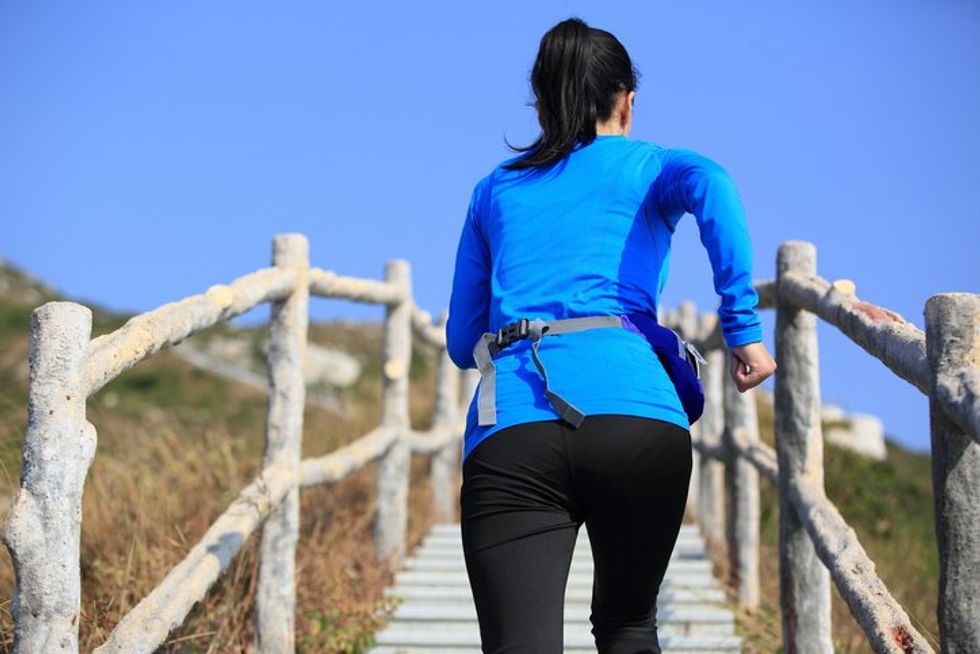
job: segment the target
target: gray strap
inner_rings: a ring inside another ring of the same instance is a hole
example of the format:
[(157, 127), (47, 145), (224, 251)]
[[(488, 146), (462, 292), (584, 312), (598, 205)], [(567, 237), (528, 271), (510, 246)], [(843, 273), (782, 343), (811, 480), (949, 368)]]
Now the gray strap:
[(545, 382), (545, 393), (552, 406), (561, 417), (578, 428), (586, 415), (580, 410), (556, 393), (550, 390), (549, 380), (545, 369), (538, 355), (538, 348), (543, 328), (548, 327), (547, 334), (560, 333), (551, 329), (554, 325), (550, 325), (537, 318), (529, 322), (529, 337), (531, 341), (531, 351), (534, 362)]
[[(545, 382), (545, 394), (552, 406), (561, 417), (578, 428), (584, 419), (585, 414), (559, 395), (551, 390), (547, 374), (538, 354), (538, 345), (542, 336), (573, 332), (596, 327), (622, 327), (622, 319), (618, 316), (601, 315), (572, 318), (550, 321), (545, 321), (539, 318), (529, 321), (529, 334), (532, 357)], [(473, 350), (474, 359), (481, 376), (477, 399), (478, 417), (478, 425), (487, 426), (496, 424), (495, 382), (495, 367), (491, 355), (498, 350), (495, 346), (496, 332), (486, 332), (481, 336)]]
[(622, 321), (620, 316), (597, 315), (562, 319), (544, 322), (547, 328), (544, 332), (547, 335), (552, 335), (577, 331), (597, 327), (622, 327)]
[(492, 332), (486, 332), (481, 337), (474, 348), (474, 358), (481, 376), (478, 392), (478, 425), (483, 426), (496, 424), (495, 393), (495, 366), (489, 348), (490, 342), (495, 342), (496, 334)]

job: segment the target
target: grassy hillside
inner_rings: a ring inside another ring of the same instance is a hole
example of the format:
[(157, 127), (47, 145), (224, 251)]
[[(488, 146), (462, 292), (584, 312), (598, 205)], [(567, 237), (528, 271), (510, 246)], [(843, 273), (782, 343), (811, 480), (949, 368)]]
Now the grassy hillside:
[[(888, 456), (886, 462), (874, 462), (842, 448), (825, 443), (825, 483), (827, 495), (853, 529), (887, 587), (909, 614), (914, 626), (939, 650), (936, 611), (936, 597), (938, 590), (938, 561), (934, 532), (930, 460), (928, 456), (907, 450), (887, 439)], [(782, 653), (780, 634), (778, 548), (778, 506), (775, 488), (761, 478), (761, 576), (763, 600), (761, 610), (755, 615), (740, 614), (740, 631), (746, 640), (746, 653)], [(873, 652), (832, 581), (832, 616), (835, 651), (841, 654)], [(772, 407), (758, 403), (761, 439), (774, 447)], [(725, 563), (719, 560), (717, 568), (723, 571)]]
[[(80, 633), (83, 652), (101, 643), (120, 617), (146, 595), (188, 551), (231, 500), (257, 474), (262, 452), (266, 397), (263, 392), (231, 383), (203, 372), (165, 350), (120, 375), (88, 400), (88, 418), (98, 429), (98, 449), (84, 492), (81, 561), (83, 591)], [(360, 652), (392, 608), (380, 592), (392, 579), (373, 562), (371, 526), (375, 508), (375, 463), (339, 484), (302, 492), (301, 546), (297, 555), (298, 577), (297, 646), (303, 652)], [(347, 350), (364, 364), (362, 378), (343, 392), (351, 409), (345, 416), (311, 406), (305, 412), (303, 457), (326, 454), (364, 434), (380, 421), (380, 363), (382, 329), (379, 324), (311, 324), (310, 341)], [(250, 619), (257, 571), (256, 538), (252, 537), (204, 602), (197, 604), (183, 627), (160, 650), (166, 652), (243, 652), (252, 637)], [(46, 300), (59, 298), (53, 291), (34, 304), (0, 299), (0, 509), (5, 511), (17, 487), (23, 436), (26, 423), (27, 335), (31, 309)], [(428, 429), (434, 397), (434, 357), (431, 351), (416, 347), (410, 371), (412, 424), (417, 429)], [(409, 522), (409, 546), (417, 545), (430, 525), (426, 457), (413, 456)], [(0, 652), (10, 651), (12, 642), (10, 607), (13, 579), (9, 553), (0, 547)], [(122, 325), (127, 317), (93, 309), (96, 336)], [(204, 338), (228, 326), (217, 326), (191, 339)]]
[[(83, 615), (80, 628), (83, 652), (100, 643), (119, 619), (162, 579), (257, 471), (261, 455), (266, 404), (265, 394), (204, 373), (165, 350), (120, 376), (89, 399), (88, 418), (98, 429), (99, 443), (84, 495), (82, 538)], [(371, 548), (376, 463), (339, 484), (302, 492), (302, 535), (297, 555), (298, 585), (297, 645), (300, 652), (362, 652), (393, 607), (380, 593), (391, 577), (373, 563)], [(938, 573), (934, 541), (929, 459), (889, 444), (889, 460), (879, 465), (828, 444), (825, 449), (827, 493), (855, 530), (890, 590), (911, 614), (917, 627), (936, 643), (935, 601)], [(26, 420), (27, 332), (31, 310), (58, 293), (0, 265), (0, 374), (0, 507), (4, 510), (18, 483), (20, 452)], [(312, 324), (310, 341), (345, 349), (362, 362), (364, 373), (358, 383), (345, 391), (351, 411), (346, 416), (310, 406), (304, 415), (304, 456), (322, 455), (364, 434), (380, 420), (381, 325)], [(250, 615), (257, 569), (256, 541), (253, 536), (206, 599), (195, 607), (184, 626), (172, 635), (162, 652), (244, 652), (251, 638)], [(773, 488), (762, 481), (763, 609), (755, 616), (744, 616), (739, 625), (749, 652), (780, 652), (778, 601), (777, 510)], [(434, 356), (416, 347), (410, 374), (412, 426), (427, 429), (433, 404)], [(429, 527), (430, 492), (426, 480), (427, 456), (413, 455), (409, 521), (409, 547), (415, 547)], [(842, 653), (871, 651), (835, 589), (833, 593), (835, 649)], [(0, 652), (10, 651), (12, 572), (6, 548), (0, 549)], [(128, 318), (94, 308), (94, 335), (107, 333)], [(760, 404), (762, 438), (772, 444), (772, 415)], [(229, 328), (223, 324), (191, 338), (199, 339)], [(265, 337), (265, 330), (256, 330), (255, 341)]]

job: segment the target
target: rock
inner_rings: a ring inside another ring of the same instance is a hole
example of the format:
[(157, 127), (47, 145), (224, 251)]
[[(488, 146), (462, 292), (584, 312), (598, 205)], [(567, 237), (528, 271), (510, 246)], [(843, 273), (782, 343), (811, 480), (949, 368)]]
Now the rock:
[(826, 441), (841, 446), (878, 461), (886, 460), (887, 456), (887, 450), (885, 445), (882, 422), (878, 417), (868, 414), (853, 413), (846, 416), (842, 421), (829, 424), (824, 429), (824, 437)]
[[(823, 434), (825, 441), (840, 447), (846, 448), (877, 461), (886, 460), (887, 454), (882, 421), (874, 415), (859, 413), (846, 413), (842, 407), (831, 403), (824, 403), (821, 408), (821, 417)], [(757, 387), (756, 392), (763, 403), (771, 408), (774, 401), (774, 393), (765, 387)]]
[(206, 347), (206, 353), (219, 358), (230, 362), (234, 362), (247, 367), (251, 367), (251, 343), (247, 338), (237, 337), (216, 337), (209, 340)]
[(841, 420), (845, 420), (845, 412), (840, 406), (826, 403), (822, 405), (821, 412), (821, 417), (823, 421)]
[(352, 385), (359, 377), (361, 373), (361, 364), (357, 359), (343, 351), (308, 343), (306, 347), (306, 357), (304, 363), (304, 374), (307, 385), (320, 383), (338, 387), (346, 387)]

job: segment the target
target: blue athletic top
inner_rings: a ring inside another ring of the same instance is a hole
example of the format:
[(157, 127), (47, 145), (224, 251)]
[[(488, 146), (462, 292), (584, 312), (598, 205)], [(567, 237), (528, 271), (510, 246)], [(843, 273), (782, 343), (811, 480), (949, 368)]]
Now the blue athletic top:
[[(752, 254), (744, 210), (730, 176), (719, 164), (688, 149), (671, 149), (623, 135), (598, 135), (593, 142), (577, 144), (567, 156), (545, 169), (506, 170), (501, 166), (523, 155), (503, 161), (475, 184), (459, 241), (446, 328), (448, 354), (459, 368), (476, 368), (472, 350), (482, 334), (524, 317), (548, 320), (590, 315), (614, 315), (643, 309), (655, 313), (668, 272), (671, 237), (685, 212), (694, 214), (712, 266), (714, 287), (720, 298), (719, 316), (724, 339), (729, 348), (763, 340), (757, 311), (758, 295), (752, 285)], [(551, 389), (588, 414), (621, 414), (658, 418), (689, 429), (689, 422), (672, 383), (656, 354), (642, 336), (624, 329), (600, 328), (542, 337), (537, 351), (547, 371)], [(478, 426), (476, 393), (470, 402), (466, 422), (462, 460), (485, 438), (510, 425), (560, 418), (544, 395), (544, 381), (531, 358), (530, 341), (522, 338), (495, 355), (497, 422), (489, 426)]]

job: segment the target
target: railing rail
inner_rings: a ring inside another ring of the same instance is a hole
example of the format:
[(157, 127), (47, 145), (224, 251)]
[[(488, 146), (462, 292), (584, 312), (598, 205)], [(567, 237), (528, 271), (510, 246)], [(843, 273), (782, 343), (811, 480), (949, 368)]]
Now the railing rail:
[[(405, 554), (410, 452), (432, 453), (433, 510), (438, 520), (452, 520), (455, 477), (461, 433), (459, 398), (460, 372), (445, 353), (445, 311), (437, 325), (413, 303), (408, 262), (396, 259), (386, 264), (384, 281), (353, 278), (310, 267), (307, 237), (291, 233), (274, 237), (272, 266), (134, 317), (114, 332), (91, 339), (92, 310), (73, 302), (51, 301), (33, 310), (30, 331), (30, 385), (20, 489), (7, 514), (2, 535), (13, 561), (16, 578), (13, 607), (16, 653), (77, 652), (80, 609), (79, 550), (82, 486), (95, 453), (96, 429), (85, 417), (86, 398), (140, 361), (200, 331), (269, 301), (271, 309), (268, 357), (269, 390), (265, 445), (261, 470), (166, 577), (123, 618), (96, 652), (155, 652), (226, 569), (252, 532), (262, 529), (255, 611), (255, 647), (262, 653), (295, 651), (295, 552), (299, 530), (299, 489), (339, 481), (376, 459), (379, 463), (377, 482), (378, 506), (374, 527), (376, 556), (387, 565), (398, 568)], [(300, 460), (305, 389), (302, 375), (310, 295), (385, 305), (382, 423), (355, 441), (321, 457)], [(432, 430), (411, 430), (408, 418), (408, 379), (413, 333), (438, 349), (437, 398)]]
[[(255, 649), (264, 652), (294, 652), (295, 570), (300, 488), (337, 482), (378, 460), (374, 548), (379, 560), (395, 569), (405, 557), (410, 453), (429, 453), (434, 515), (442, 522), (453, 518), (464, 411), (480, 379), (475, 370), (459, 371), (446, 353), (445, 310), (437, 322), (413, 303), (409, 263), (398, 259), (387, 262), (382, 281), (346, 277), (309, 265), (308, 241), (302, 234), (279, 234), (273, 241), (272, 266), (134, 317), (114, 332), (91, 339), (92, 311), (74, 302), (48, 302), (33, 311), (30, 329), (30, 383), (20, 488), (3, 523), (3, 540), (11, 554), (16, 575), (13, 609), (16, 653), (77, 652), (80, 609), (79, 545), (82, 489), (95, 452), (96, 429), (86, 418), (86, 398), (140, 361), (200, 331), (268, 301), (271, 307), (266, 438), (261, 470), (165, 579), (122, 619), (97, 652), (153, 652), (226, 570), (251, 533), (263, 529), (255, 610)], [(776, 279), (756, 282), (761, 307), (776, 309), (775, 450), (760, 441), (754, 389), (740, 394), (727, 374), (726, 350), (716, 313), (698, 314), (690, 302), (660, 318), (698, 346), (709, 360), (702, 375), (707, 395), (704, 416), (692, 427), (695, 459), (689, 502), (711, 548), (726, 551), (741, 606), (752, 609), (759, 605), (759, 475), (779, 489), (780, 602), (786, 651), (830, 652), (830, 583), (832, 579), (876, 652), (932, 652), (875, 572), (873, 562), (824, 491), (816, 318), (827, 321), (929, 397), (940, 574), (939, 618), (942, 649), (951, 652), (980, 652), (980, 575), (980, 507), (975, 494), (980, 485), (980, 403), (980, 295), (939, 293), (925, 303), (926, 333), (893, 312), (857, 299), (850, 281), (829, 282), (817, 276), (815, 250), (809, 242), (789, 241), (779, 246)], [(319, 458), (300, 459), (305, 393), (302, 374), (310, 295), (385, 305), (381, 423), (355, 441)], [(412, 430), (408, 410), (408, 377), (414, 336), (438, 352), (436, 403), (431, 430)]]
[(980, 295), (950, 292), (932, 296), (925, 305), (926, 333), (894, 312), (858, 299), (848, 279), (831, 283), (816, 274), (816, 249), (809, 242), (791, 241), (782, 243), (777, 254), (777, 279), (756, 282), (760, 307), (776, 309), (774, 422), (776, 450), (759, 441), (753, 390), (739, 394), (727, 372), (727, 353), (715, 313), (698, 318), (691, 302), (663, 315), (662, 320), (698, 346), (709, 360), (703, 374), (706, 397), (705, 415), (692, 427), (696, 459), (688, 507), (697, 517), (710, 548), (726, 556), (740, 606), (752, 611), (759, 605), (759, 473), (777, 486), (779, 502), (779, 555), (782, 628), (785, 651), (832, 652), (829, 582), (831, 578), (876, 652), (933, 652), (932, 647), (912, 625), (908, 615), (889, 592), (853, 530), (825, 494), (823, 479), (823, 440), (820, 419), (819, 362), (816, 331), (817, 317), (826, 321), (929, 397), (937, 535), (940, 565), (938, 614), (942, 652), (980, 652), (980, 505), (976, 500), (980, 481), (980, 419)]

